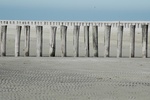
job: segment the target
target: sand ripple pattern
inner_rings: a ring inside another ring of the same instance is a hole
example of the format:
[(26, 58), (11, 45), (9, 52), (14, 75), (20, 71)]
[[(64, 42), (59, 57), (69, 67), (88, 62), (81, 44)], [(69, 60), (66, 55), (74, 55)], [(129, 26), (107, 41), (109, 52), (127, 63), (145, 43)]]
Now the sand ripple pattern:
[(143, 100), (149, 100), (150, 96), (150, 70), (149, 66), (150, 64), (148, 60), (141, 61), (136, 59), (131, 60), (131, 59), (110, 59), (78, 58), (59, 58), (54, 58), (0, 58), (0, 100)]

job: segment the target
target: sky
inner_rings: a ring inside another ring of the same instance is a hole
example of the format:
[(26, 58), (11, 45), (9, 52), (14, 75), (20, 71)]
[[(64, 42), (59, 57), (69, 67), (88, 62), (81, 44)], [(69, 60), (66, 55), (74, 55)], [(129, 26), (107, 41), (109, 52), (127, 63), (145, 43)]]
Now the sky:
[(43, 20), (62, 21), (150, 21), (150, 0), (0, 0), (0, 19), (3, 20)]

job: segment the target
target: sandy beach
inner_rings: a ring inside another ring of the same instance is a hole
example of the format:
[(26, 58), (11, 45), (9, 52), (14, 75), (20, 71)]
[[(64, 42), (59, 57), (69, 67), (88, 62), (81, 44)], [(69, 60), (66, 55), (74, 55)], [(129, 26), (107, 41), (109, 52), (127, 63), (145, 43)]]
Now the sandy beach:
[(150, 91), (150, 71), (149, 66), (150, 64), (149, 59), (138, 58), (134, 59), (124, 58), (120, 59), (110, 58), (76, 58), (70, 57), (64, 58), (58, 57), (50, 58), (46, 57), (38, 58), (33, 57), (25, 58), (15, 58), (7, 57), (5, 58), (0, 58), (0, 92), (0, 96), (1, 100), (143, 100), (149, 100), (150, 96), (149, 97)]
[[(149, 100), (150, 88), (150, 63), (149, 61), (150, 53), (148, 53), (148, 58), (142, 58), (142, 37), (141, 28), (136, 28), (135, 41), (136, 41), (135, 48), (135, 58), (129, 58), (129, 54), (130, 36), (129, 28), (124, 28), (123, 39), (123, 58), (116, 58), (117, 52), (117, 28), (112, 28), (111, 36), (110, 57), (108, 58), (104, 58), (104, 28), (99, 26), (99, 58), (93, 57), (92, 31), (90, 26), (90, 58), (85, 57), (84, 40), (83, 27), (80, 28), (80, 35), (79, 42), (80, 40), (79, 49), (79, 57), (73, 57), (73, 27), (68, 27), (67, 36), (67, 57), (61, 57), (60, 25), (57, 27), (56, 40), (56, 57), (49, 57), (50, 26), (44, 26), (43, 38), (43, 57), (36, 57), (36, 31), (35, 26), (31, 26), (31, 32), (30, 57), (23, 57), (24, 53), (24, 28), (22, 28), (21, 39), (21, 50), (20, 48), (21, 57), (14, 57), (15, 49), (15, 42), (16, 26), (12, 25), (8, 25), (6, 51), (6, 57), (0, 57), (0, 100)], [(148, 45), (148, 51), (150, 51), (150, 45)], [(150, 44), (150, 38), (149, 41)]]

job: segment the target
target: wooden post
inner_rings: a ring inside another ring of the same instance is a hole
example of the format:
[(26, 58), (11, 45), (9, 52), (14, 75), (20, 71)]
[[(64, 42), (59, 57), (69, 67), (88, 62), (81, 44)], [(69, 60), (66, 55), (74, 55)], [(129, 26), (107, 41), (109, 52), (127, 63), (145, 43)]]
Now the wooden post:
[(51, 35), (50, 40), (50, 45), (49, 56), (54, 57), (55, 56), (56, 44), (56, 33), (57, 27), (56, 26), (52, 26), (51, 28), (51, 32), (50, 37)]
[(118, 34), (117, 45), (117, 58), (122, 57), (122, 48), (123, 34), (123, 26), (118, 26), (118, 32), (117, 36)]
[(67, 48), (66, 50), (67, 46), (66, 42), (67, 38), (67, 26), (63, 26), (62, 24), (61, 29), (61, 44), (62, 42), (61, 46), (61, 50), (62, 54), (61, 55), (62, 57), (66, 57), (67, 53)]
[(73, 36), (73, 40), (74, 52), (74, 57), (78, 57), (79, 55), (79, 36), (80, 26), (74, 26)]
[(142, 56), (143, 58), (147, 58), (148, 52), (148, 25), (142, 25)]
[(25, 37), (25, 43), (24, 56), (29, 56), (30, 42), (30, 26), (26, 26), (24, 27)]
[(94, 26), (92, 27), (93, 33), (93, 44), (94, 56), (97, 57), (98, 57), (98, 26)]
[(21, 56), (20, 55), (20, 42), (21, 32), (22, 26), (18, 26), (16, 27), (17, 33), (15, 39), (15, 57)]
[(43, 40), (43, 26), (36, 26), (36, 30), (37, 38), (37, 57), (41, 57), (42, 56), (42, 52)]
[(7, 29), (7, 25), (3, 26), (1, 26), (1, 54), (2, 58), (4, 56), (6, 56), (6, 39)]
[(85, 57), (89, 57), (90, 56), (89, 49), (89, 26), (84, 26), (84, 40), (85, 48), (86, 54), (85, 52)]
[(109, 57), (110, 51), (110, 40), (111, 30), (111, 26), (110, 25), (106, 25), (105, 27), (104, 36), (104, 47), (105, 45), (104, 49), (105, 47), (104, 53), (104, 57)]
[(130, 53), (129, 57), (131, 58), (135, 56), (135, 25), (130, 25)]

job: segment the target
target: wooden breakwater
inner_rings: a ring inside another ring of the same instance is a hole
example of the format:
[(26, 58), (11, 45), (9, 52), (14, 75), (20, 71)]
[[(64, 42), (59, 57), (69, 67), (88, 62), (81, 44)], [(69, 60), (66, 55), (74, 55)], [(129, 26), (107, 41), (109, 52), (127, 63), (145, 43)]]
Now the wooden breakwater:
[(142, 24), (150, 25), (150, 21), (31, 21), (15, 20), (0, 20), (0, 25), (36, 25), (45, 26), (43, 25), (58, 26), (63, 25), (68, 26), (72, 26), (76, 25), (81, 26), (93, 26), (104, 27), (106, 25), (111, 25), (111, 27), (117, 27), (121, 25), (125, 27), (123, 28), (130, 28), (130, 25), (135, 25), (137, 29), (138, 28), (141, 28)]
[(17, 31), (15, 39), (15, 57), (21, 56), (20, 55), (20, 40), (21, 30), (23, 26), (25, 30), (25, 45), (24, 56), (29, 56), (30, 46), (30, 26), (35, 26), (37, 35), (36, 54), (37, 58), (42, 56), (43, 34), (43, 27), (44, 25), (49, 26), (51, 26), (51, 36), (49, 48), (49, 56), (55, 56), (56, 38), (56, 34), (57, 26), (60, 26), (61, 42), (61, 56), (66, 58), (67, 54), (67, 38), (67, 30), (68, 26), (72, 26), (74, 27), (73, 32), (73, 41), (74, 55), (75, 57), (79, 57), (79, 35), (80, 27), (84, 27), (84, 36), (85, 52), (85, 56), (88, 57), (90, 56), (89, 47), (89, 36), (90, 30), (89, 32), (89, 27), (93, 27), (92, 28), (93, 48), (95, 57), (98, 57), (98, 27), (104, 27), (105, 31), (104, 32), (104, 57), (109, 57), (110, 53), (110, 46), (111, 28), (113, 27), (118, 29), (117, 36), (117, 58), (123, 57), (122, 56), (122, 51), (123, 33), (123, 29), (125, 28), (129, 28), (130, 30), (130, 52), (129, 57), (134, 57), (135, 55), (135, 29), (137, 28), (141, 28), (142, 30), (142, 57), (147, 59), (148, 55), (148, 30), (150, 22), (137, 22), (131, 21), (133, 22), (122, 21), (102, 22), (88, 22), (76, 21), (72, 22), (66, 21), (67, 22), (61, 21), (8, 21), (2, 20), (0, 21), (1, 29), (1, 56), (6, 56), (6, 43), (7, 37), (6, 39), (7, 31), (7, 26), (10, 25), (16, 25), (16, 29)]

